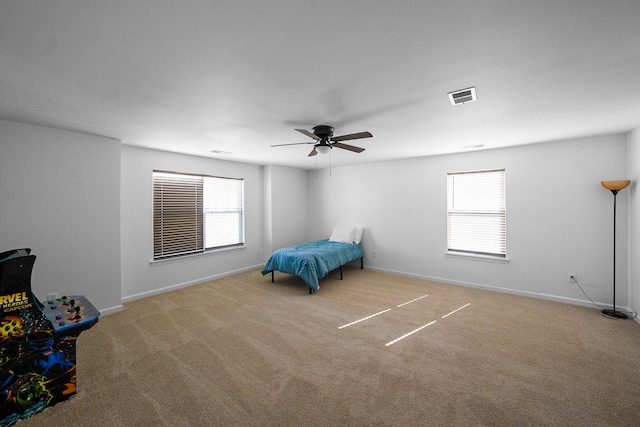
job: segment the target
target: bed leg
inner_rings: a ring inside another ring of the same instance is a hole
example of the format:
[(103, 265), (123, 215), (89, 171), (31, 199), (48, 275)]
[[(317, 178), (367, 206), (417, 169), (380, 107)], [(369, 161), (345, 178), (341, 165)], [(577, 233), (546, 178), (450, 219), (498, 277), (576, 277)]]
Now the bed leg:
[(361, 257), (360, 261), (361, 259), (361, 269), (363, 269), (363, 257)]
[(343, 280), (343, 275), (342, 266), (340, 266), (340, 280)]
[(274, 271), (271, 271), (271, 282), (274, 283)]
[(313, 294), (313, 290), (310, 286), (309, 289), (309, 294)]

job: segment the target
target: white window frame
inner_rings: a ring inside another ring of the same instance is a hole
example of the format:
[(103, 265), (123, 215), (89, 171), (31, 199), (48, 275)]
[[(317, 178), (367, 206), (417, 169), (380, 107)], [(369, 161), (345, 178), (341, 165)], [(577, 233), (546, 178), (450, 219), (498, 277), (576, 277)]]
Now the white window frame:
[(244, 180), (240, 178), (231, 178), (153, 170), (153, 261), (161, 261), (228, 249), (244, 247)]
[(447, 174), (447, 254), (462, 255), (504, 260), (507, 258), (506, 247), (506, 174), (505, 169), (492, 169), (461, 172), (451, 172)]

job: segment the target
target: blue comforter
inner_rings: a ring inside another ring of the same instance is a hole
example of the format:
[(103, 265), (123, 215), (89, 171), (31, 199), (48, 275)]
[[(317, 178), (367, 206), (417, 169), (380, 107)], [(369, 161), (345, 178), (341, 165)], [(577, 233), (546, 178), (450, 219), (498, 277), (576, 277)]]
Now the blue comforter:
[(299, 276), (305, 281), (312, 291), (316, 291), (319, 287), (319, 280), (332, 271), (347, 263), (364, 256), (361, 244), (334, 242), (326, 239), (278, 249), (274, 252), (263, 269), (262, 276), (274, 271), (283, 272)]

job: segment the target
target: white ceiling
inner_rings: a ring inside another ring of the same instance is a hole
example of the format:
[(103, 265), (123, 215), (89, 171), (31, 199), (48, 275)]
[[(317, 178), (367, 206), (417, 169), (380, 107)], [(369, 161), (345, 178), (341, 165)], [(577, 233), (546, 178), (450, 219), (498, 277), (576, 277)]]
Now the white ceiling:
[[(0, 119), (43, 125), (118, 138), (126, 144), (249, 163), (281, 165), (310, 169), (329, 166), (328, 156), (307, 157), (312, 145), (276, 147), (270, 145), (311, 141), (293, 128), (309, 129), (318, 124), (334, 125), (336, 135), (370, 131), (374, 138), (346, 142), (367, 148), (362, 154), (334, 148), (330, 164), (337, 166), (464, 151), (464, 146), (480, 144), (493, 148), (599, 134), (627, 132), (640, 125), (640, 0), (450, 0), (446, 1), (296, 0), (121, 0), (99, 1), (55, 0), (0, 0)], [(477, 102), (452, 107), (446, 93), (475, 85), (478, 97)], [(212, 150), (228, 151), (233, 154), (212, 154)]]

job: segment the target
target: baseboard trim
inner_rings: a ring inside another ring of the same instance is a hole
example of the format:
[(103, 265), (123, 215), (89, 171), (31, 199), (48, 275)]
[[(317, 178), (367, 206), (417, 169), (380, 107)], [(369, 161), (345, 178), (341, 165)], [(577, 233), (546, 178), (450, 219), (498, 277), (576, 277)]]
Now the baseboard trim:
[[(449, 284), (504, 293), (547, 300), (592, 308), (596, 308), (592, 302), (588, 300), (577, 299), (564, 297), (550, 294), (538, 293), (494, 286), (490, 286), (471, 282), (458, 281), (437, 277), (428, 276), (416, 274), (393, 270), (379, 268), (365, 265), (365, 268), (375, 271), (433, 281), (441, 283)], [(621, 311), (632, 312), (632, 310), (626, 307), (617, 307), (615, 308)], [(597, 302), (598, 305), (609, 307), (606, 303)], [(634, 319), (640, 323), (638, 316)]]
[(122, 297), (121, 302), (125, 303), (173, 291), (199, 284), (218, 279), (249, 271), (258, 268), (263, 267), (259, 264), (252, 266), (243, 268), (197, 279), (190, 281), (168, 286), (150, 291)]
[(105, 309), (100, 310), (100, 314), (101, 316), (105, 316), (117, 313), (123, 311), (123, 305), (121, 304), (116, 306)]

